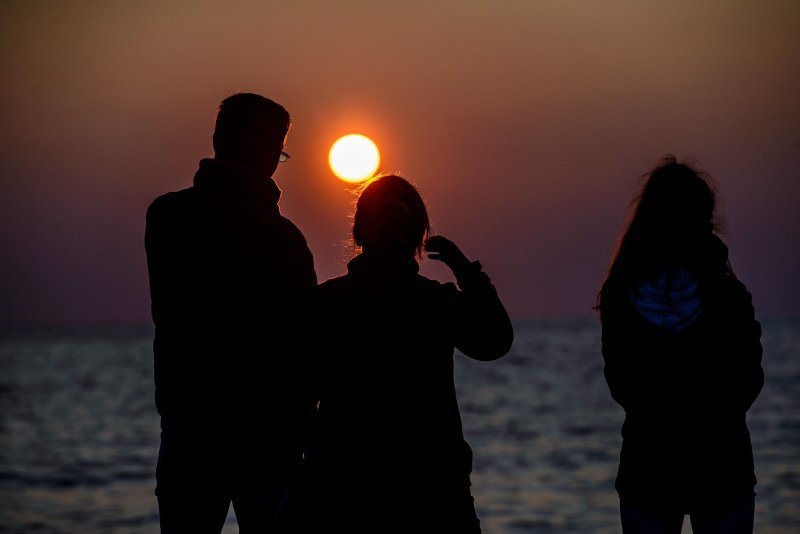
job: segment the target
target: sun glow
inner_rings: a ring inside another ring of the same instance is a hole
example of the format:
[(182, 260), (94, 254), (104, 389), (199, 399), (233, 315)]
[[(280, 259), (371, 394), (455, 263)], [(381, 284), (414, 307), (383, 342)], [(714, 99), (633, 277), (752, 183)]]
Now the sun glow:
[(380, 154), (377, 147), (373, 141), (367, 137), (359, 134), (349, 134), (338, 139), (332, 146), (329, 153), (329, 164), (334, 174), (339, 178), (347, 182), (354, 183), (361, 182), (371, 177), (377, 170), (380, 163)]

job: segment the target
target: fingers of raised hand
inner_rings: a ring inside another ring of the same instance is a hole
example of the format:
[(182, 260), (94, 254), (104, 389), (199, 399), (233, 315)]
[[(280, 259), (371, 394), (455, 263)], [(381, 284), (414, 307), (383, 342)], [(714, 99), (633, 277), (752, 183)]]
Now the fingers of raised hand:
[(441, 235), (435, 235), (437, 236), (432, 236), (426, 240), (424, 247), (426, 251), (430, 252), (447, 253), (451, 252), (455, 247), (454, 243)]

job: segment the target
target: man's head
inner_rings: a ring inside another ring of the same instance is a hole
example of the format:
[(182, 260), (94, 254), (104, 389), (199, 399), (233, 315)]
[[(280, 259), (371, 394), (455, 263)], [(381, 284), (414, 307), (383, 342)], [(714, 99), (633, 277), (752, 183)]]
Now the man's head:
[(222, 101), (219, 107), (213, 139), (215, 158), (234, 161), (249, 165), (268, 176), (273, 174), (277, 166), (291, 122), (289, 114), (282, 106), (269, 99), (253, 93), (237, 93)]

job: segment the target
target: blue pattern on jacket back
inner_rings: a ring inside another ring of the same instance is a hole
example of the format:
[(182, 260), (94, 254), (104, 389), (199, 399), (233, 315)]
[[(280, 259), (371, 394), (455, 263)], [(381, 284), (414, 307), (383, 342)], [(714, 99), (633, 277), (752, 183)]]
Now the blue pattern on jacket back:
[(679, 332), (695, 321), (700, 314), (701, 306), (698, 283), (689, 271), (681, 266), (671, 271), (666, 268), (662, 268), (655, 279), (646, 279), (642, 281), (628, 291), (629, 297), (633, 305), (642, 316), (651, 323), (673, 332)]

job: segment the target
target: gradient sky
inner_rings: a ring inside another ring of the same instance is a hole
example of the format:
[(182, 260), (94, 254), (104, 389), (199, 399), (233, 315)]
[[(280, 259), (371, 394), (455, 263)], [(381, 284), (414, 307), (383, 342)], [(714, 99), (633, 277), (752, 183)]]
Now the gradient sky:
[[(418, 185), (429, 206), (435, 231), (454, 239), (471, 258), (480, 259), (514, 317), (588, 315), (641, 176), (665, 152), (691, 158), (714, 177), (720, 193), (734, 269), (751, 290), (760, 315), (800, 313), (800, 7), (796, 0), (776, 1), (410, 1), (299, 1), (285, 2), (2, 2), (0, 12), (0, 324), (105, 324), (149, 322), (149, 299), (143, 243), (145, 209), (154, 196), (189, 186), (199, 159), (210, 156), (214, 115), (219, 101), (236, 91), (255, 91), (281, 102), (295, 121), (286, 149), (293, 157), (275, 176), (284, 193), (281, 208), (307, 235), (320, 280), (341, 274), (352, 251), (347, 244), (353, 195), (327, 168), (327, 150), (339, 136), (357, 131), (373, 138), (383, 153), (382, 169), (403, 174)], [(451, 279), (446, 271), (427, 261), (422, 272), (440, 279)]]

